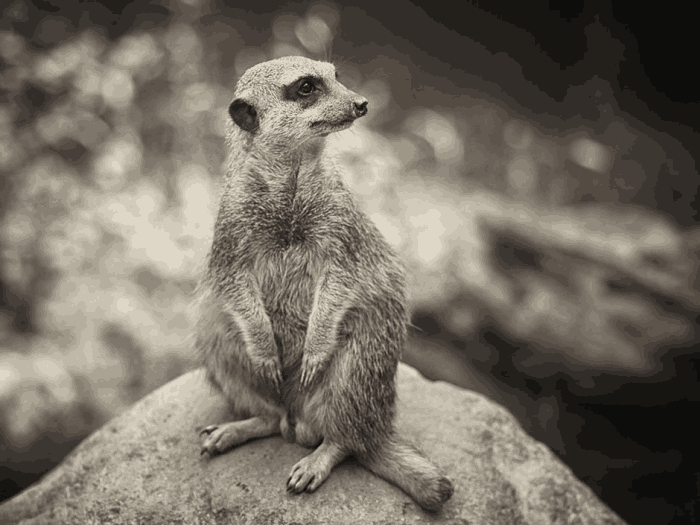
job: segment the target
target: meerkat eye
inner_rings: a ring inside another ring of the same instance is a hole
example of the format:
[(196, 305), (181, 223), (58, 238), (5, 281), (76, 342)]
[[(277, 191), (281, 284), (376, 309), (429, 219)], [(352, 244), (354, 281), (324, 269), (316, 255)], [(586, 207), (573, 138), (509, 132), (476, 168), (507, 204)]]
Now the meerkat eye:
[(339, 76), (337, 70), (335, 73), (335, 79), (338, 80)]
[(315, 91), (316, 89), (312, 82), (311, 82), (307, 80), (301, 84), (298, 91), (300, 95), (309, 95)]

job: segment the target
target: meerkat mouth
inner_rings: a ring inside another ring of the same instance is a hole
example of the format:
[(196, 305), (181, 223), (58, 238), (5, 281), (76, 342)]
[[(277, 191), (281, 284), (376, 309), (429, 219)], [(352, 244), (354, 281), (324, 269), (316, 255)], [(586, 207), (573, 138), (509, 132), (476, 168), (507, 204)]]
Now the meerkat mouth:
[(345, 127), (347, 127), (353, 123), (355, 119), (351, 117), (348, 117), (338, 122), (320, 121), (316, 121), (311, 123), (311, 127), (313, 128), (321, 126), (327, 126), (334, 129)]
[(332, 124), (333, 129), (336, 130), (346, 129), (350, 127), (354, 121), (354, 119), (346, 119), (336, 124)]

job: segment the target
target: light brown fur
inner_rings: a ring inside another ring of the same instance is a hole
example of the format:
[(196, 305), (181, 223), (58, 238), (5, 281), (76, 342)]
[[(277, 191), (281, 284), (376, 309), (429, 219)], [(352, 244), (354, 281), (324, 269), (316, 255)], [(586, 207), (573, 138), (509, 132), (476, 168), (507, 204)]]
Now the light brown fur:
[(436, 510), (452, 495), (452, 484), (416, 449), (402, 442), (393, 429), (395, 406), (395, 373), (406, 333), (407, 320), (404, 270), (398, 258), (344, 186), (335, 167), (323, 150), (326, 135), (349, 127), (354, 120), (366, 113), (367, 101), (337, 82), (333, 65), (298, 57), (287, 57), (260, 64), (248, 70), (239, 81), (229, 112), (232, 118), (226, 184), (216, 225), (208, 269), (199, 289), (200, 321), (196, 329), (196, 343), (209, 377), (231, 403), (237, 420), (202, 429), (202, 453), (217, 454), (250, 439), (281, 432), (285, 439), (316, 450), (293, 467), (287, 484), (289, 492), (313, 491), (323, 482), (334, 466), (351, 453), (366, 467), (404, 489), (425, 509)]

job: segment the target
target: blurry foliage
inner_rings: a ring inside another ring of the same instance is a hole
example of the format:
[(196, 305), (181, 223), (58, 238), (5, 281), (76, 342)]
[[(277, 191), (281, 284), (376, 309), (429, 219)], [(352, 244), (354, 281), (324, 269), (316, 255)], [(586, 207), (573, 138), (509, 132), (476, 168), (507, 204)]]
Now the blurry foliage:
[[(290, 13), (276, 18), (270, 43), (261, 48), (244, 46), (252, 29), (242, 20), (171, 18), (167, 26), (133, 31), (113, 42), (93, 30), (51, 38), (62, 27), (60, 17), (43, 21), (36, 33), (49, 43), (41, 50), (13, 31), (0, 32), (1, 84), (5, 102), (0, 108), (1, 227), (0, 428), (6, 444), (15, 451), (29, 446), (58, 419), (64, 436), (83, 435), (149, 391), (180, 373), (194, 359), (187, 341), (192, 320), (188, 307), (198, 271), (207, 253), (215, 215), (228, 105), (236, 77), (255, 63), (291, 53), (326, 59), (339, 19), (338, 12), (321, 3), (302, 17)], [(613, 279), (628, 279), (697, 312), (700, 302), (693, 279), (697, 266), (685, 233), (651, 210), (601, 204), (570, 205), (577, 186), (583, 187), (590, 200), (608, 200), (617, 148), (629, 149), (636, 137), (624, 124), (616, 128), (615, 148), (578, 133), (562, 138), (540, 132), (484, 98), (459, 107), (416, 107), (405, 113), (392, 106), (390, 77), (364, 77), (359, 67), (340, 63), (341, 81), (369, 98), (371, 112), (350, 130), (331, 137), (331, 149), (347, 168), (346, 179), (383, 233), (408, 259), (415, 278), (413, 300), (416, 310), (432, 312), (458, 337), (472, 333), (487, 319), (515, 338), (536, 342), (539, 353), (523, 356), (517, 364), (537, 376), (537, 365), (558, 362), (570, 372), (594, 375), (597, 369), (649, 375), (655, 371), (655, 352), (663, 345), (682, 342), (690, 335), (689, 322), (639, 294), (619, 294), (608, 285)], [(21, 17), (21, 1), (4, 14)], [(629, 189), (634, 178), (616, 183)]]

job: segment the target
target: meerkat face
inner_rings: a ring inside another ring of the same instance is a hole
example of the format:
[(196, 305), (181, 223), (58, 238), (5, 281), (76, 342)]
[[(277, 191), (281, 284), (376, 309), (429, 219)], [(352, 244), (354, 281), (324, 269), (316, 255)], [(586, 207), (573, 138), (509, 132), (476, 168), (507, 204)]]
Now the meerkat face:
[(329, 63), (315, 61), (304, 57), (286, 57), (259, 64), (247, 70), (238, 82), (235, 97), (229, 108), (229, 113), (236, 126), (266, 142), (293, 148), (303, 144), (309, 140), (349, 128), (356, 119), (366, 114), (368, 102), (365, 98), (349, 90), (338, 81), (335, 67)]

